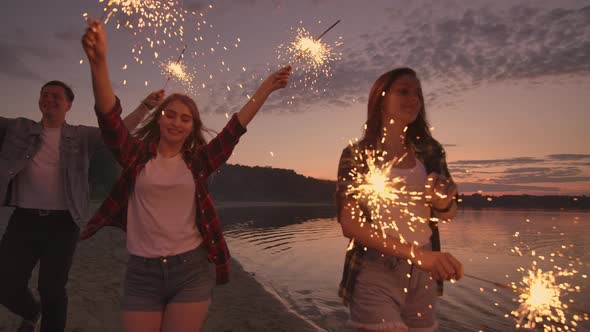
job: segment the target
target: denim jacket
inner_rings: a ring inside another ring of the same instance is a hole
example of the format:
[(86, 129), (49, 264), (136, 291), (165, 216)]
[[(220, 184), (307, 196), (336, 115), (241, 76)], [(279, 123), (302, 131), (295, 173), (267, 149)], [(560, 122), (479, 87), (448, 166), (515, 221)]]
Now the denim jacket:
[[(98, 128), (78, 125), (70, 125), (66, 123), (61, 132), (59, 151), (60, 155), (60, 168), (67, 207), (75, 222), (79, 224), (88, 220), (91, 214), (90, 207), (89, 174), (90, 160), (94, 153), (101, 149), (106, 149), (103, 142)], [(26, 118), (19, 118), (13, 119), (0, 117), (0, 205), (8, 205), (10, 201), (10, 185), (15, 176), (20, 172), (32, 161), (32, 157), (37, 153), (40, 147), (42, 128), (42, 124)]]

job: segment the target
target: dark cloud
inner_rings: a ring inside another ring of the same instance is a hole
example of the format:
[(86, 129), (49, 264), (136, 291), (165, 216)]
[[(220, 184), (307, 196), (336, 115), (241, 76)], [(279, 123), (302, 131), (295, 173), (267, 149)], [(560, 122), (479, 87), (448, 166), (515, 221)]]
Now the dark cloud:
[(7, 76), (35, 80), (43, 80), (43, 78), (33, 69), (29, 66), (26, 60), (28, 56), (33, 56), (40, 57), (39, 54), (43, 53), (44, 50), (31, 46), (15, 45), (4, 41), (0, 41), (0, 73)]
[(494, 181), (505, 184), (514, 183), (520, 184), (527, 183), (561, 183), (585, 181), (590, 181), (590, 176), (584, 176), (584, 171), (577, 167), (540, 167), (536, 168), (527, 168), (509, 169), (504, 171), (505, 175), (499, 177)]
[(590, 159), (590, 154), (551, 154), (553, 155), (549, 155), (546, 157), (553, 160), (572, 161)]
[(29, 64), (29, 60), (35, 60), (31, 62), (50, 62), (58, 58), (58, 54), (38, 41), (39, 37), (34, 37), (19, 29), (3, 31), (0, 37), (0, 74), (16, 78), (20, 78), (43, 81), (45, 79)]
[(448, 163), (452, 175), (458, 182), (463, 181), (478, 181), (496, 185), (525, 186), (533, 184), (590, 182), (590, 163), (586, 162), (575, 162), (580, 160), (584, 160), (590, 157), (589, 155), (579, 154), (555, 154), (540, 158), (523, 157), (502, 159), (476, 160), (461, 160)]
[(81, 40), (82, 36), (82, 32), (81, 32), (79, 27), (70, 27), (70, 28), (57, 32), (54, 35), (58, 40), (67, 41), (67, 42), (76, 41), (76, 42)]
[[(338, 50), (342, 55), (342, 60), (333, 63), (331, 76), (318, 78), (316, 86), (327, 91), (318, 93), (301, 87), (295, 89), (287, 98), (295, 94), (299, 100), (284, 99), (279, 105), (286, 105), (288, 100), (290, 111), (303, 111), (321, 103), (334, 104), (344, 107), (352, 105), (354, 100), (365, 98), (374, 80), (384, 72), (396, 67), (407, 66), (416, 69), (422, 79), (436, 81), (441, 87), (436, 90), (426, 91), (426, 100), (429, 105), (437, 102), (440, 95), (452, 95), (483, 83), (511, 79), (532, 81), (549, 76), (566, 75), (575, 76), (590, 74), (590, 31), (588, 27), (590, 7), (572, 9), (535, 7), (531, 5), (516, 5), (503, 9), (494, 9), (484, 6), (476, 8), (449, 11), (449, 1), (429, 5), (413, 4), (403, 10), (396, 8), (384, 11), (391, 16), (386, 25), (361, 34), (357, 37), (345, 36), (345, 46)], [(455, 101), (449, 101), (446, 106), (451, 106)]]
[(547, 172), (551, 171), (551, 168), (547, 167), (524, 167), (522, 168), (517, 168), (507, 169), (503, 172), (506, 173), (522, 173), (541, 172)]
[(539, 163), (543, 163), (545, 160), (531, 157), (516, 157), (518, 158), (500, 159), (476, 160), (464, 160), (454, 161), (449, 163), (450, 165), (459, 166), (463, 166), (467, 167), (472, 168), (473, 165), (484, 167), (488, 167), (505, 166), (528, 164)]

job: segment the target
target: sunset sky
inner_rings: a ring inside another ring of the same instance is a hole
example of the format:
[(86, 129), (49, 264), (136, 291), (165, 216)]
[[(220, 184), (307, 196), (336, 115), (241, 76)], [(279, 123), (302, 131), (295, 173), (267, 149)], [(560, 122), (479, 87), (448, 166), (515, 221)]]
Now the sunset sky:
[[(586, 1), (412, 1), (291, 0), (226, 0), (204, 1), (188, 0), (183, 3), (185, 9), (201, 13), (201, 30), (197, 32), (197, 19), (190, 14), (184, 22), (185, 42), (170, 38), (167, 43), (145, 51), (141, 56), (143, 64), (135, 62), (131, 51), (150, 37), (150, 31), (143, 31), (134, 36), (128, 28), (116, 29), (116, 14), (107, 26), (111, 77), (127, 115), (149, 91), (163, 87), (167, 78), (161, 74), (158, 61), (176, 58), (183, 44), (188, 45), (184, 62), (194, 73), (191, 95), (196, 99), (207, 127), (219, 131), (227, 120), (226, 115), (237, 111), (267, 73), (287, 63), (288, 59), (278, 59), (277, 47), (293, 40), (293, 30), (301, 26), (316, 36), (339, 18), (340, 23), (321, 40), (329, 44), (343, 42), (332, 50), (341, 58), (330, 63), (331, 77), (322, 76), (315, 86), (320, 92), (298, 86), (273, 94), (236, 149), (230, 163), (293, 169), (302, 175), (335, 180), (338, 157), (349, 140), (361, 136), (369, 90), (378, 75), (396, 67), (409, 66), (418, 72), (427, 98), (426, 109), (435, 138), (445, 145), (451, 170), (462, 192), (553, 194), (590, 194), (590, 105), (590, 3)], [(97, 0), (3, 1), (0, 5), (0, 64), (2, 116), (40, 119), (37, 101), (40, 87), (46, 80), (64, 80), (74, 88), (76, 99), (67, 119), (72, 124), (96, 125), (88, 66), (79, 41), (85, 27), (83, 12), (98, 18), (105, 5)], [(187, 92), (186, 86), (171, 81), (166, 92)], [(204, 38), (194, 43), (194, 36)]]

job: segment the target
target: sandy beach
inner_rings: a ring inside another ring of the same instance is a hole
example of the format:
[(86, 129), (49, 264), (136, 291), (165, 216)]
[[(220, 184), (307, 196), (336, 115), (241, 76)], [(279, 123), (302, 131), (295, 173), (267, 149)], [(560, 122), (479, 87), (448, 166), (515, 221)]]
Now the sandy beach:
[[(68, 285), (69, 297), (69, 307), (67, 331), (102, 331), (119, 331), (119, 302), (127, 257), (124, 233), (118, 229), (110, 228), (102, 231), (92, 238), (79, 243), (72, 268)], [(213, 296), (208, 318), (202, 331), (213, 332), (254, 331), (316, 331), (317, 329), (298, 316), (291, 312), (272, 294), (266, 291), (262, 285), (249, 273), (242, 268), (238, 262), (232, 259), (231, 266), (231, 280), (229, 284), (216, 287), (213, 292)], [(20, 321), (18, 317), (0, 306), (0, 331), (15, 331)], [(4, 233), (11, 209), (0, 208), (0, 234)], [(31, 289), (36, 291), (37, 277), (37, 267), (30, 282)]]

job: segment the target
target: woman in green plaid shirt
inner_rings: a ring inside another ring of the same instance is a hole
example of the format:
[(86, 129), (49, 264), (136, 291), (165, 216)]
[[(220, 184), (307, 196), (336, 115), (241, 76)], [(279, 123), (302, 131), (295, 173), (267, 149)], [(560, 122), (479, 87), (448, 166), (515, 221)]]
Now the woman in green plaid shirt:
[[(449, 221), (455, 216), (457, 209), (456, 201), (457, 189), (448, 171), (442, 146), (431, 135), (426, 120), (423, 95), (420, 82), (412, 68), (399, 68), (383, 74), (374, 84), (369, 95), (368, 114), (364, 136), (359, 142), (344, 148), (339, 164), (336, 200), (339, 220), (344, 235), (351, 240), (347, 253), (339, 294), (350, 309), (350, 325), (362, 331), (435, 331), (438, 326), (435, 315), (437, 295), (442, 294), (442, 280), (459, 280), (463, 275), (463, 265), (449, 253), (441, 252), (437, 220)], [(399, 197), (384, 207), (378, 207), (353, 194), (358, 183), (355, 179), (357, 174), (367, 174), (371, 160), (387, 171), (388, 180)], [(375, 153), (384, 158), (374, 158)], [(384, 167), (389, 162), (392, 168)]]

